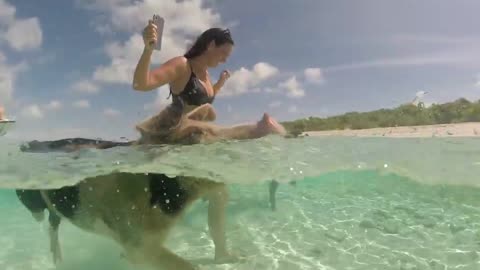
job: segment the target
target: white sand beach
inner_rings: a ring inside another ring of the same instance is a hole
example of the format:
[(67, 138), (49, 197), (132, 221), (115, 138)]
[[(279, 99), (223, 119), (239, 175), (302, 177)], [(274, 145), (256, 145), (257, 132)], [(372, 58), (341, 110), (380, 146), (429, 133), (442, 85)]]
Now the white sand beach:
[(382, 128), (363, 129), (355, 130), (348, 129), (344, 130), (311, 131), (305, 132), (302, 135), (311, 136), (343, 136), (366, 137), (396, 137), (400, 138), (413, 137), (475, 137), (480, 136), (480, 122), (470, 122), (468, 123), (447, 124), (414, 126), (405, 126)]

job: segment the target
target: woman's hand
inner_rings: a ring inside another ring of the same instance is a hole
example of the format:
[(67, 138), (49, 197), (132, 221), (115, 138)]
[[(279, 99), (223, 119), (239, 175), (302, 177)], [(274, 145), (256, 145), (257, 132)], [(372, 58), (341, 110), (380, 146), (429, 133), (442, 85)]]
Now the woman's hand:
[(144, 28), (143, 35), (144, 45), (145, 43), (145, 49), (152, 51), (154, 50), (156, 44), (158, 39), (157, 34), (157, 27), (153, 22), (152, 20), (149, 20), (148, 25)]
[(225, 83), (230, 77), (230, 72), (228, 70), (224, 70), (220, 75), (220, 77), (216, 84), (213, 87), (215, 94), (217, 94), (223, 86)]
[(219, 81), (217, 81), (223, 84), (230, 78), (230, 72), (228, 70), (224, 70), (220, 75)]

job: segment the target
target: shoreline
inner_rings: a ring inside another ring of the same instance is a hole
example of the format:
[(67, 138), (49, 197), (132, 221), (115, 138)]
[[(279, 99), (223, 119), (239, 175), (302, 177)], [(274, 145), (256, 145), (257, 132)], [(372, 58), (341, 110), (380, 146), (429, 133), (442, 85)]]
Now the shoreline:
[(404, 126), (380, 128), (361, 129), (355, 130), (351, 129), (339, 130), (311, 131), (302, 132), (301, 136), (338, 136), (361, 137), (380, 137), (403, 138), (414, 138), (437, 137), (480, 137), (480, 122), (464, 122), (466, 123), (442, 124), (431, 125), (411, 126)]

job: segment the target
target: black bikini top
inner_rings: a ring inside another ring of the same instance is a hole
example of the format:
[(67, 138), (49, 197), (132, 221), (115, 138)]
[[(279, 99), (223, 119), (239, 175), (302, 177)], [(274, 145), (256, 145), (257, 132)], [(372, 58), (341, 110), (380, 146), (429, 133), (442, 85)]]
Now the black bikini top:
[(211, 104), (214, 100), (215, 96), (210, 97), (207, 91), (204, 86), (201, 82), (199, 78), (197, 77), (193, 71), (191, 64), (190, 64), (191, 73), (190, 77), (186, 85), (181, 93), (177, 95), (172, 93), (171, 88), (169, 97), (172, 96), (172, 106), (180, 106), (183, 108), (184, 105), (188, 105), (199, 106), (207, 103)]

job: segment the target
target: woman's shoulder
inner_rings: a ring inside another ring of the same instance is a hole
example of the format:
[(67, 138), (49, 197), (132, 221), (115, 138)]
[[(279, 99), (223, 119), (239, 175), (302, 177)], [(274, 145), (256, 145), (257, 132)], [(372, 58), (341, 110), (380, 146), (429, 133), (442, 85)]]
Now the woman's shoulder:
[(185, 74), (189, 72), (190, 71), (188, 61), (188, 59), (183, 56), (176, 56), (166, 61), (164, 65), (165, 66), (169, 67), (172, 71), (172, 68), (178, 74)]
[(176, 56), (167, 61), (167, 63), (170, 63), (180, 67), (183, 66), (188, 66), (188, 59), (186, 57), (182, 56)]

